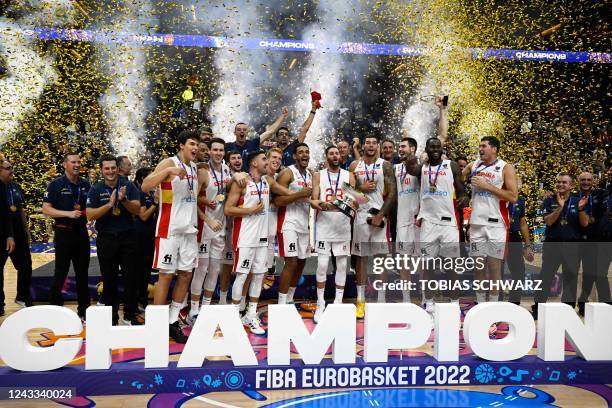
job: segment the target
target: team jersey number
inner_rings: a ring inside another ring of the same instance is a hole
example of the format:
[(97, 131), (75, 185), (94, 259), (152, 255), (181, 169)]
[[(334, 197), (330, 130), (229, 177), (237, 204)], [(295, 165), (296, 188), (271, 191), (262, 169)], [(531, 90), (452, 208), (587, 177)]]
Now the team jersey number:
[(338, 189), (336, 195), (334, 195), (334, 193), (333, 189), (329, 188), (328, 187), (325, 191), (325, 202), (328, 203), (332, 203), (337, 197), (340, 201), (344, 199), (344, 194), (342, 189)]

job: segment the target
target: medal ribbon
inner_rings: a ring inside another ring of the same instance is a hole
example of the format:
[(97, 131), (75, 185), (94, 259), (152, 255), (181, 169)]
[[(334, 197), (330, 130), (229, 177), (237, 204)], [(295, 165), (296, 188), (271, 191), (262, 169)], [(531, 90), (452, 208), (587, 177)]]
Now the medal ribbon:
[(209, 166), (211, 169), (215, 180), (217, 184), (218, 195), (222, 195), (225, 190), (224, 185), (223, 172), (223, 168), (221, 168), (221, 178), (220, 182), (217, 176), (216, 172), (210, 161), (209, 162)]
[(402, 163), (402, 165), (400, 169), (400, 183), (402, 187), (402, 191), (404, 187), (404, 181), (408, 173), (407, 174), (406, 164), (404, 163)]
[[(336, 197), (337, 192), (339, 185), (339, 180), (341, 171), (338, 168), (338, 175), (337, 173), (335, 188), (333, 188), (333, 197)], [(331, 189), (332, 187), (332, 186), (329, 169), (327, 171), (327, 175), (330, 186)]]
[(435, 178), (432, 183), (431, 173), (432, 174), (431, 168), (431, 164), (429, 164), (429, 174), (428, 172), (429, 183), (430, 187), (437, 187), (437, 181), (439, 174), (443, 161), (441, 161), (436, 170)]
[[(194, 174), (191, 165), (189, 165), (189, 173), (191, 176), (191, 182), (189, 178), (188, 176), (187, 179), (188, 187), (193, 196), (194, 188)], [(177, 154), (176, 157), (179, 162), (181, 166), (185, 171), (187, 174), (187, 169), (184, 164), (183, 162)]]
[(563, 220), (567, 220), (568, 214), (569, 216), (569, 211), (572, 204), (572, 196), (570, 196), (568, 201), (567, 206), (563, 212), (562, 218)]
[(261, 201), (262, 194), (263, 188), (264, 176), (261, 176), (260, 178), (259, 187), (253, 176), (249, 173), (249, 175), (253, 181), (255, 185), (259, 199), (260, 203)]

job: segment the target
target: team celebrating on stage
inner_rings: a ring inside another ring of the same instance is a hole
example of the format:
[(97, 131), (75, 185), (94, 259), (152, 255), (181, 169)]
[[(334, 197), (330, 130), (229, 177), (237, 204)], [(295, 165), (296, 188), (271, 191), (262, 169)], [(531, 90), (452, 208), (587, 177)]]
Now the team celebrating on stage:
[[(463, 256), (481, 257), (485, 260), (474, 271), (475, 279), (501, 281), (505, 262), (514, 279), (525, 279), (524, 259), (533, 260), (523, 198), (519, 196), (520, 183), (513, 165), (504, 161), (501, 142), (491, 135), (480, 138), (477, 161), (468, 162), (446, 150), (446, 106), (436, 97), (442, 115), (437, 137), (426, 139), (422, 157), (417, 157), (417, 140), (406, 136), (398, 144), (372, 132), (324, 146), (323, 163), (316, 169), (311, 168), (311, 147), (304, 141), (319, 108), (315, 101), (294, 141), (283, 123), (288, 114), (286, 107), (262, 135), (247, 139), (248, 123), (235, 124), (236, 141), (228, 143), (206, 131), (181, 131), (176, 154), (161, 161), (154, 169), (142, 168), (130, 182), (131, 164), (126, 156), (100, 158), (101, 180), (92, 185), (80, 177), (79, 154), (66, 153), (64, 161), (65, 174), (49, 184), (43, 203), (44, 214), (55, 219), (55, 276), (50, 288), (51, 304), (63, 305), (61, 290), (71, 262), (76, 273), (79, 315), (83, 318), (90, 301), (87, 285), (89, 252), (86, 222), (95, 220), (97, 253), (103, 282), (100, 304), (113, 306), (113, 324), (119, 324), (119, 304), (123, 303), (122, 324), (143, 324), (142, 312), (148, 303), (147, 288), (152, 268), (158, 271), (153, 300), (156, 305), (170, 304), (169, 337), (182, 344), (188, 339), (181, 328), (195, 323), (202, 305), (210, 305), (219, 283), (219, 304), (233, 303), (242, 314), (242, 322), (253, 334), (266, 334), (256, 313), (261, 292), (274, 282), (275, 250), (285, 263), (278, 279), (278, 304), (291, 304), (308, 257), (316, 256), (316, 306), (313, 319), (318, 322), (326, 307), (325, 288), (329, 268), (335, 272), (335, 303), (342, 303), (348, 274), (353, 265), (356, 276), (356, 318), (364, 318), (368, 263), (372, 257), (398, 255), (452, 258)], [(609, 191), (593, 188), (590, 173), (580, 174), (581, 194), (570, 194), (572, 175), (560, 173), (556, 190), (544, 201), (544, 220), (547, 225), (542, 274), (549, 291), (552, 277), (562, 261), (553, 261), (546, 243), (583, 240), (602, 241), (606, 229), (609, 235), (611, 203)], [(583, 259), (583, 292), (577, 305), (583, 308), (594, 283), (601, 303), (611, 301), (603, 253), (591, 268), (585, 256), (560, 251), (550, 246), (563, 260), (564, 302), (575, 303), (578, 263)], [(11, 184), (11, 163), (2, 160), (0, 175), (9, 188), (3, 194), (7, 213), (22, 213), (23, 197)], [(20, 218), (12, 216), (1, 231), (7, 241), (7, 256), (14, 250)], [(458, 273), (452, 269), (438, 271), (428, 268), (417, 271), (422, 279), (435, 279), (436, 272), (442, 272), (446, 280), (458, 280)], [(475, 292), (477, 303), (500, 300), (502, 294), (495, 289)], [(425, 289), (422, 304), (428, 312), (434, 313), (434, 293)], [(25, 307), (32, 304), (23, 283), (16, 294)], [(16, 260), (20, 283), (30, 278), (20, 269), (32, 268)], [(465, 255), (460, 242), (466, 241), (464, 225), (469, 225), (469, 253)], [(511, 242), (518, 242), (519, 259), (510, 262)], [(354, 203), (353, 215), (339, 207), (338, 203)], [(446, 293), (452, 302), (459, 302), (459, 291)], [(403, 302), (411, 302), (410, 290), (402, 290)], [(409, 280), (411, 271), (399, 270), (400, 278)], [(520, 294), (511, 293), (509, 301), (520, 303)], [(123, 297), (118, 296), (119, 277), (123, 278)], [(547, 298), (537, 295), (534, 310)], [(378, 302), (386, 301), (385, 291), (378, 291)], [(356, 205), (353, 196), (359, 196), (363, 203)]]

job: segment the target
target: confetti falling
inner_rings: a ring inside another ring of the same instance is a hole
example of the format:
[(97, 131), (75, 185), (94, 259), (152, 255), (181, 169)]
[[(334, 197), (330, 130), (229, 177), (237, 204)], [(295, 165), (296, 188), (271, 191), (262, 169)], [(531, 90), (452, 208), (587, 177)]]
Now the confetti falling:
[[(335, 139), (364, 135), (365, 130), (376, 129), (383, 136), (398, 140), (407, 132), (423, 141), (437, 129), (437, 109), (420, 96), (432, 94), (449, 94), (450, 154), (476, 157), (475, 141), (485, 135), (498, 135), (502, 140), (501, 157), (517, 166), (531, 215), (535, 212), (540, 188), (551, 188), (556, 172), (590, 170), (600, 175), (609, 157), (611, 139), (607, 107), (609, 64), (569, 64), (546, 62), (474, 59), (464, 51), (468, 48), (493, 48), (611, 52), (605, 3), (582, 0), (564, 1), (419, 0), (327, 2), (308, 0), (160, 1), (31, 0), (0, 5), (0, 143), (2, 152), (15, 163), (17, 180), (24, 187), (31, 210), (40, 206), (46, 182), (62, 172), (61, 157), (66, 150), (78, 150), (84, 157), (84, 177), (96, 171), (96, 159), (105, 152), (130, 155), (135, 163), (152, 164), (174, 152), (176, 135), (182, 130), (211, 126), (218, 135), (231, 140), (234, 122), (248, 121), (254, 133), (261, 133), (286, 104), (290, 107), (288, 124), (294, 135), (309, 110), (309, 91), (321, 91), (323, 108), (318, 112), (308, 137), (314, 151)], [(395, 57), (296, 52), (190, 48), (167, 45), (134, 46), (25, 38), (20, 32), (40, 25), (117, 33), (125, 32), (212, 35), (234, 38), (271, 38), (329, 42), (419, 44), (430, 50), (419, 57)], [(188, 87), (193, 93), (193, 99), (182, 98)]]

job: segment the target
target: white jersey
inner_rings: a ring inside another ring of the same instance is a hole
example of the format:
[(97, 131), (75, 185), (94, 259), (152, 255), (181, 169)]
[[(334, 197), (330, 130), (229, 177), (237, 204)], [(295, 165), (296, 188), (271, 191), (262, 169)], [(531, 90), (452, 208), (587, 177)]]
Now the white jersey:
[(159, 214), (156, 227), (156, 237), (165, 238), (172, 234), (193, 233), (197, 233), (197, 198), (198, 192), (197, 167), (195, 163), (191, 162), (187, 166), (175, 156), (171, 158), (176, 167), (185, 169), (187, 175), (181, 180), (177, 175), (170, 181), (163, 181), (160, 185), (160, 205)]
[[(333, 210), (317, 211), (316, 220), (316, 241), (342, 242), (351, 241), (351, 229), (350, 218), (335, 208)], [(333, 173), (326, 169), (320, 170), (319, 195), (319, 200), (324, 202), (331, 203), (337, 198), (344, 199), (344, 194), (342, 187), (344, 183), (349, 183), (349, 171), (340, 168), (338, 173)]]
[[(418, 219), (425, 219), (433, 224), (457, 226), (458, 224), (457, 218), (458, 214), (456, 210), (454, 180), (450, 160), (443, 160), (440, 164), (435, 166), (427, 164), (422, 165), (421, 176), (421, 198)], [(430, 188), (435, 181), (435, 186), (432, 191)], [(430, 177), (432, 181), (430, 185)]]
[[(283, 231), (293, 231), (301, 233), (309, 233), (310, 196), (292, 203), (284, 207), (279, 208), (278, 213), (278, 230)], [(292, 192), (300, 191), (305, 188), (312, 188), (312, 177), (308, 169), (303, 176), (294, 164), (287, 168), (293, 173), (293, 181), (289, 184), (288, 189)]]
[[(270, 204), (268, 214), (268, 237), (274, 237), (277, 235), (278, 221), (278, 208), (273, 202), (270, 198)], [(280, 173), (275, 173), (274, 177), (275, 181)]]
[(357, 181), (357, 185), (365, 184), (366, 180), (372, 180), (376, 182), (376, 189), (366, 195), (369, 199), (368, 203), (359, 206), (356, 217), (358, 221), (362, 223), (365, 222), (368, 216), (368, 211), (372, 208), (381, 209), (384, 201), (384, 172), (383, 167), (385, 160), (379, 157), (373, 164), (369, 165), (363, 161), (359, 161), (354, 170), (354, 173)]
[[(508, 213), (508, 202), (489, 192), (475, 188), (472, 188), (472, 194), (470, 224), (475, 225), (484, 225), (507, 228), (509, 226)], [(504, 184), (503, 171), (507, 163), (498, 158), (495, 162), (487, 166), (480, 160), (476, 160), (472, 167), (471, 176), (478, 176), (482, 177), (490, 184), (498, 188), (502, 189)]]
[(397, 226), (399, 227), (413, 225), (419, 212), (420, 202), (420, 187), (418, 177), (408, 174), (406, 167), (404, 163), (394, 165), (398, 199), (397, 204)]
[(204, 222), (203, 239), (210, 239), (214, 236), (225, 236), (225, 231), (226, 219), (224, 212), (225, 201), (219, 203), (216, 199), (219, 194), (224, 195), (224, 200), (227, 196), (226, 187), (230, 183), (232, 178), (230, 170), (228, 166), (222, 163), (220, 172), (213, 169), (212, 164), (210, 162), (208, 173), (209, 171), (209, 181), (205, 193), (208, 201), (216, 201), (217, 204), (214, 210), (207, 206), (203, 208), (206, 215), (211, 218), (219, 221), (222, 223), (222, 227), (220, 231), (215, 232)]
[(263, 175), (261, 181), (256, 183), (251, 179), (249, 179), (245, 188), (245, 194), (239, 199), (238, 207), (249, 208), (256, 206), (261, 201), (264, 205), (264, 210), (261, 212), (241, 217), (234, 217), (233, 224), (233, 248), (260, 247), (267, 247), (268, 243), (268, 218), (270, 191), (269, 185)]

